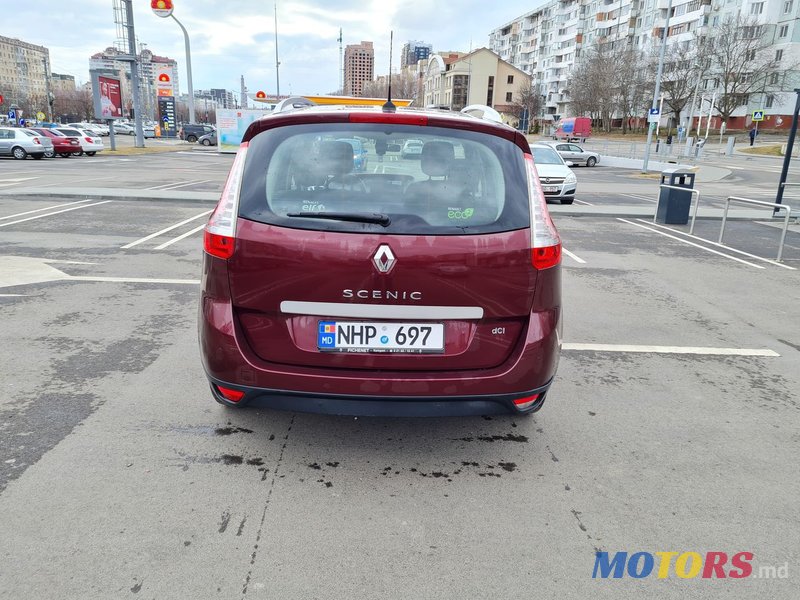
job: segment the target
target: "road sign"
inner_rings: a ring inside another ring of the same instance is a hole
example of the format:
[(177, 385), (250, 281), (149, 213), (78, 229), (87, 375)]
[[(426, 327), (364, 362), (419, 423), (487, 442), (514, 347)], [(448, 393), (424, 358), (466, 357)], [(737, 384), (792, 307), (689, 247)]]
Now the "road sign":
[(16, 111), (14, 109), (10, 109), (8, 113), (8, 120), (11, 122), (16, 123), (16, 119), (17, 119), (16, 115)]
[(649, 108), (648, 123), (658, 123), (660, 119), (660, 112), (659, 108)]
[(46, 115), (42, 112), (40, 111), (36, 113), (36, 116), (37, 120), (42, 121), (46, 118)]
[(764, 119), (764, 111), (759, 110), (757, 111), (753, 111), (752, 116), (752, 121), (757, 122), (763, 121)]

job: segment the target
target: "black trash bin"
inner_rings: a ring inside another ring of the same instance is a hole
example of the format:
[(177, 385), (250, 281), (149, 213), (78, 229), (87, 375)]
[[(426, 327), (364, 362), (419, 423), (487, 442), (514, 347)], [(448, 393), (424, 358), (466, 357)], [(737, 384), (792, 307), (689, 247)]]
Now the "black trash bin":
[(660, 187), (659, 199), (656, 210), (656, 223), (669, 224), (688, 224), (692, 194), (689, 190), (694, 188), (695, 173), (682, 168), (673, 168), (662, 171), (660, 184), (684, 188), (680, 190)]

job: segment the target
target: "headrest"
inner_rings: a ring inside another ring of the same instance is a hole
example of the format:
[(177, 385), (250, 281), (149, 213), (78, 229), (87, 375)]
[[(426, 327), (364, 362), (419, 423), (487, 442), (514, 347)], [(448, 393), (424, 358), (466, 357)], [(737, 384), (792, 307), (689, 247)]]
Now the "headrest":
[(324, 141), (319, 144), (319, 150), (318, 167), (322, 173), (326, 175), (339, 176), (347, 174), (353, 171), (354, 167), (353, 148), (349, 143), (341, 141)]
[(454, 159), (455, 154), (453, 145), (449, 142), (431, 141), (424, 144), (421, 155), (421, 170), (427, 175), (432, 177), (437, 176), (445, 176), (451, 163)]

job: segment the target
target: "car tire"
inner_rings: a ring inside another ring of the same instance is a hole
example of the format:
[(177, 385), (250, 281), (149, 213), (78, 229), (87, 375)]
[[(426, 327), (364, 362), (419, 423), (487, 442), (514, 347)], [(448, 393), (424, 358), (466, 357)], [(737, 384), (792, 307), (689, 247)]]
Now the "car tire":
[(12, 154), (14, 158), (20, 160), (24, 160), (27, 156), (27, 152), (22, 148), (18, 146), (12, 149)]
[(586, 166), (589, 167), (593, 167), (596, 165), (597, 161), (594, 157), (589, 157), (588, 159), (587, 157)]
[(206, 146), (210, 146), (211, 144), (210, 140), (206, 139), (202, 140), (202, 145)]
[(83, 154), (83, 152), (81, 151), (77, 152), (73, 152), (72, 155), (75, 156), (82, 156)]
[(186, 141), (193, 143), (196, 143), (198, 139), (197, 136), (193, 135), (189, 135), (188, 137), (187, 135)]
[(89, 156), (95, 156), (96, 152), (97, 151), (89, 151), (85, 153)]
[(54, 158), (56, 155), (55, 150), (45, 151), (44, 156), (46, 158)]
[(44, 158), (45, 157), (44, 153), (40, 154), (38, 154), (30, 155), (36, 160), (40, 160)]
[(129, 131), (128, 134), (130, 136), (134, 136), (135, 134), (135, 130), (131, 131)]
[(563, 205), (572, 205), (574, 201), (574, 197), (564, 197), (566, 198), (561, 198), (560, 203)]

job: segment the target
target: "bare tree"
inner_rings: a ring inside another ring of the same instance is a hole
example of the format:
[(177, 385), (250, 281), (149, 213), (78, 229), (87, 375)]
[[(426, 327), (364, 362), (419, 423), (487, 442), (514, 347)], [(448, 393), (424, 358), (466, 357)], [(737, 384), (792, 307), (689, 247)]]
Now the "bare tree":
[(594, 119), (600, 119), (603, 131), (610, 131), (612, 118), (615, 112), (617, 101), (615, 63), (612, 58), (612, 50), (608, 44), (597, 44), (584, 52), (580, 60), (575, 67), (569, 81), (570, 98), (573, 105), (573, 112), (577, 115), (584, 115), (588, 114)]
[[(403, 71), (403, 72), (392, 74), (392, 97), (403, 99), (415, 99), (417, 96), (417, 79), (411, 72)], [(388, 96), (388, 84), (385, 78), (379, 80), (366, 82), (362, 85), (362, 96), (367, 97), (382, 98)]]
[(691, 100), (696, 85), (703, 72), (707, 69), (707, 59), (704, 55), (705, 47), (700, 37), (692, 41), (678, 43), (667, 47), (665, 55), (664, 67), (661, 88), (665, 95), (665, 104), (674, 115), (676, 123)]
[(542, 107), (542, 98), (538, 88), (530, 78), (527, 83), (523, 83), (519, 88), (512, 104), (514, 116), (521, 120), (527, 111), (529, 131), (533, 125), (537, 116), (538, 116)]
[(749, 94), (764, 90), (772, 74), (790, 69), (792, 65), (781, 65), (775, 58), (775, 51), (765, 33), (765, 26), (758, 24), (756, 20), (739, 16), (728, 16), (714, 31), (714, 35), (704, 40), (709, 60), (709, 67), (703, 76), (709, 79), (713, 79), (719, 95), (715, 106), (725, 124), (737, 107), (747, 104)]
[(629, 120), (640, 115), (649, 106), (652, 95), (653, 84), (648, 57), (644, 52), (632, 46), (627, 45), (612, 49), (608, 54), (608, 58), (614, 67), (614, 76), (611, 82), (615, 93), (615, 106), (622, 119), (622, 131), (624, 135), (629, 129)]
[(66, 91), (58, 92), (55, 96), (53, 108), (55, 115), (70, 115), (82, 121), (94, 119), (94, 110), (91, 92), (84, 89), (77, 89), (73, 91)]

